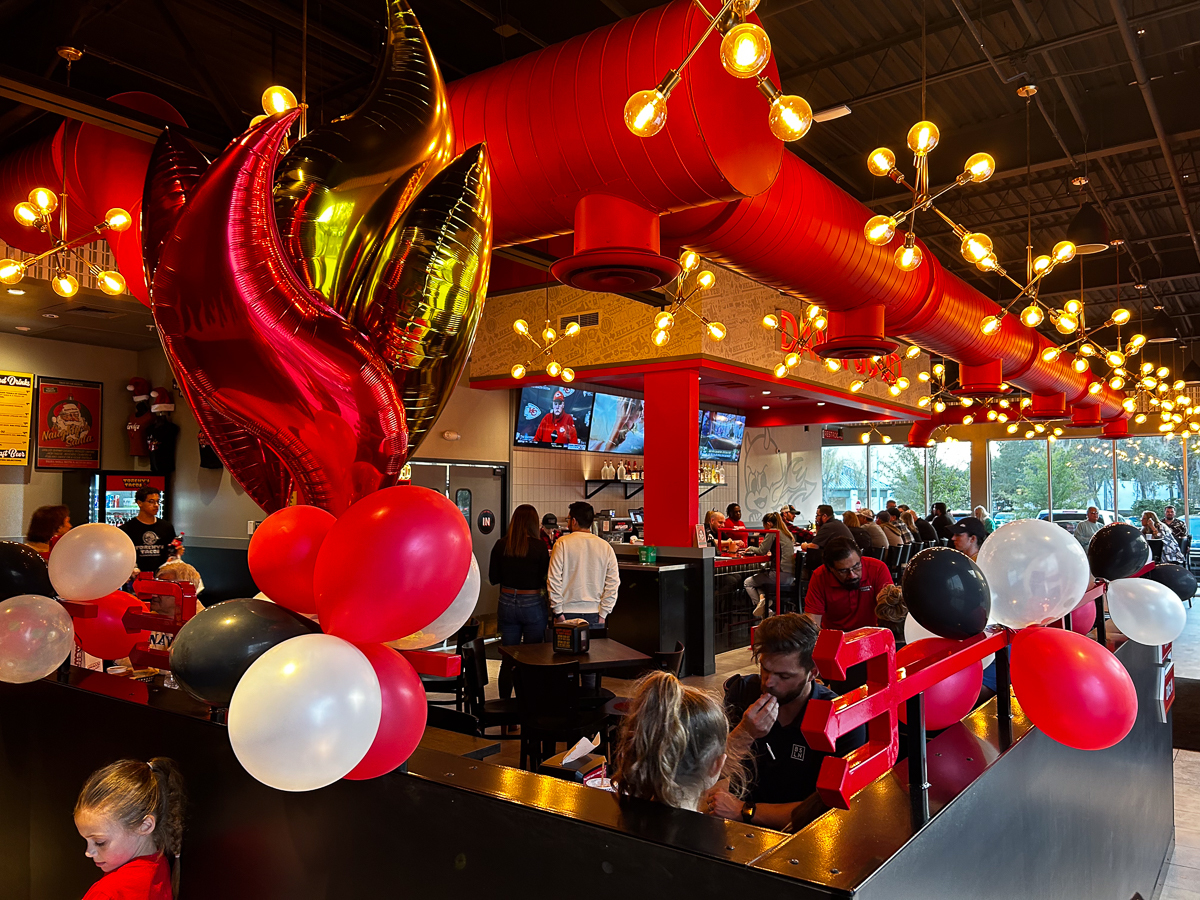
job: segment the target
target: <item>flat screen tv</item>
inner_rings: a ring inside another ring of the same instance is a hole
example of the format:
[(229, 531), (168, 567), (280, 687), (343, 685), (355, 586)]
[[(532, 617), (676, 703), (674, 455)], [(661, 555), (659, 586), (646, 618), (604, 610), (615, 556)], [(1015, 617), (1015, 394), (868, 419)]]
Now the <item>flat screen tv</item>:
[(746, 419), (743, 415), (707, 410), (700, 410), (700, 460), (739, 461)]
[(594, 400), (588, 449), (593, 451), (627, 455), (644, 455), (643, 399), (597, 393)]
[(543, 385), (522, 388), (514, 438), (514, 444), (519, 446), (579, 450), (587, 450), (592, 416), (594, 394), (565, 385)]

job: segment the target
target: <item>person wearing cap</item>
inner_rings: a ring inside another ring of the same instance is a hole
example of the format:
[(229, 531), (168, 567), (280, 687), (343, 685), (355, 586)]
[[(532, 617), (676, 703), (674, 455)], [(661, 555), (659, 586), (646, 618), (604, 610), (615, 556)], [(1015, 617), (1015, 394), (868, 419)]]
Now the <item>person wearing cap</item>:
[(552, 397), (551, 411), (545, 415), (539, 424), (534, 436), (536, 442), (560, 446), (564, 446), (579, 443), (573, 416), (565, 411), (565, 396), (562, 391), (556, 391)]
[(779, 512), (783, 523), (792, 534), (793, 538), (799, 537), (803, 530), (793, 524), (798, 511), (790, 504), (782, 507)]
[(986, 527), (977, 517), (965, 517), (949, 528), (954, 548), (968, 556), (974, 561), (977, 557), (981, 546), (987, 536)]
[(858, 514), (860, 526), (870, 539), (870, 548), (875, 549), (884, 549), (890, 545), (886, 534), (875, 521), (875, 514), (869, 508), (861, 510)]
[(548, 551), (552, 550), (554, 544), (561, 535), (558, 525), (557, 515), (551, 513), (547, 513), (542, 517), (540, 531), (540, 536)]
[(890, 513), (887, 509), (882, 509), (875, 517), (876, 526), (881, 529), (889, 546), (898, 546), (903, 545), (904, 541), (900, 531)]

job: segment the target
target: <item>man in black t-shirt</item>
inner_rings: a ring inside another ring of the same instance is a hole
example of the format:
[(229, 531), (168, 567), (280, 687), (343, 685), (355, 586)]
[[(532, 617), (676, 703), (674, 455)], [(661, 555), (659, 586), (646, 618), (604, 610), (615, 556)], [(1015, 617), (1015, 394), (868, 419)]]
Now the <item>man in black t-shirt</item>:
[[(812, 653), (820, 630), (809, 616), (790, 613), (765, 619), (755, 630), (752, 652), (761, 674), (734, 676), (725, 682), (725, 708), (733, 727), (727, 743), (730, 756), (752, 756), (753, 781), (746, 800), (740, 800), (723, 790), (713, 790), (706, 799), (709, 813), (774, 829), (802, 827), (828, 808), (814, 792), (821, 763), (829, 754), (810, 748), (800, 729), (809, 699), (832, 699), (838, 695), (816, 681)], [(867, 730), (865, 724), (836, 741), (837, 755), (842, 756), (867, 742)]]
[(168, 560), (171, 544), (177, 536), (172, 524), (158, 518), (161, 496), (159, 489), (144, 486), (136, 492), (135, 499), (139, 508), (139, 514), (118, 527), (131, 538), (135, 547), (138, 570), (153, 573)]
[(954, 519), (947, 514), (947, 508), (945, 503), (938, 502), (932, 505), (933, 516), (931, 523), (935, 530), (939, 538), (945, 538), (949, 539), (953, 536), (949, 529), (955, 524)]

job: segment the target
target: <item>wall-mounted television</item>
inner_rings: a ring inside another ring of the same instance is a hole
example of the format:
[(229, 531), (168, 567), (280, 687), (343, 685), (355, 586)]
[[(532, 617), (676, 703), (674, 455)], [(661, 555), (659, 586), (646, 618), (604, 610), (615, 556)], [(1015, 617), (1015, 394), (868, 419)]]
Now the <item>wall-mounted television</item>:
[(588, 449), (592, 451), (629, 455), (644, 455), (644, 420), (643, 415), (644, 403), (642, 399), (600, 393), (596, 393), (594, 403)]
[(513, 443), (518, 446), (577, 450), (587, 450), (593, 411), (594, 393), (564, 385), (543, 385), (522, 388)]
[(700, 460), (739, 461), (746, 420), (744, 416), (724, 412), (700, 410)]

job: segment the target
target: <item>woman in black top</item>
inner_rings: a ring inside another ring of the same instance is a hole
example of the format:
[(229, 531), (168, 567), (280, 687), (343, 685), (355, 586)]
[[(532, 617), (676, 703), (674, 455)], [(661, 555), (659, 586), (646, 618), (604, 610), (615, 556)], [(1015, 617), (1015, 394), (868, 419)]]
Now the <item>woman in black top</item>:
[[(506, 536), (497, 541), (491, 553), (489, 569), (489, 582), (500, 587), (498, 610), (498, 625), (503, 646), (542, 642), (548, 618), (548, 609), (544, 595), (549, 564), (549, 552), (541, 538), (538, 514), (534, 506), (522, 504), (514, 511)], [(511, 698), (513, 688), (512, 669), (514, 664), (509, 656), (503, 654), (499, 678), (498, 689), (501, 700)]]

